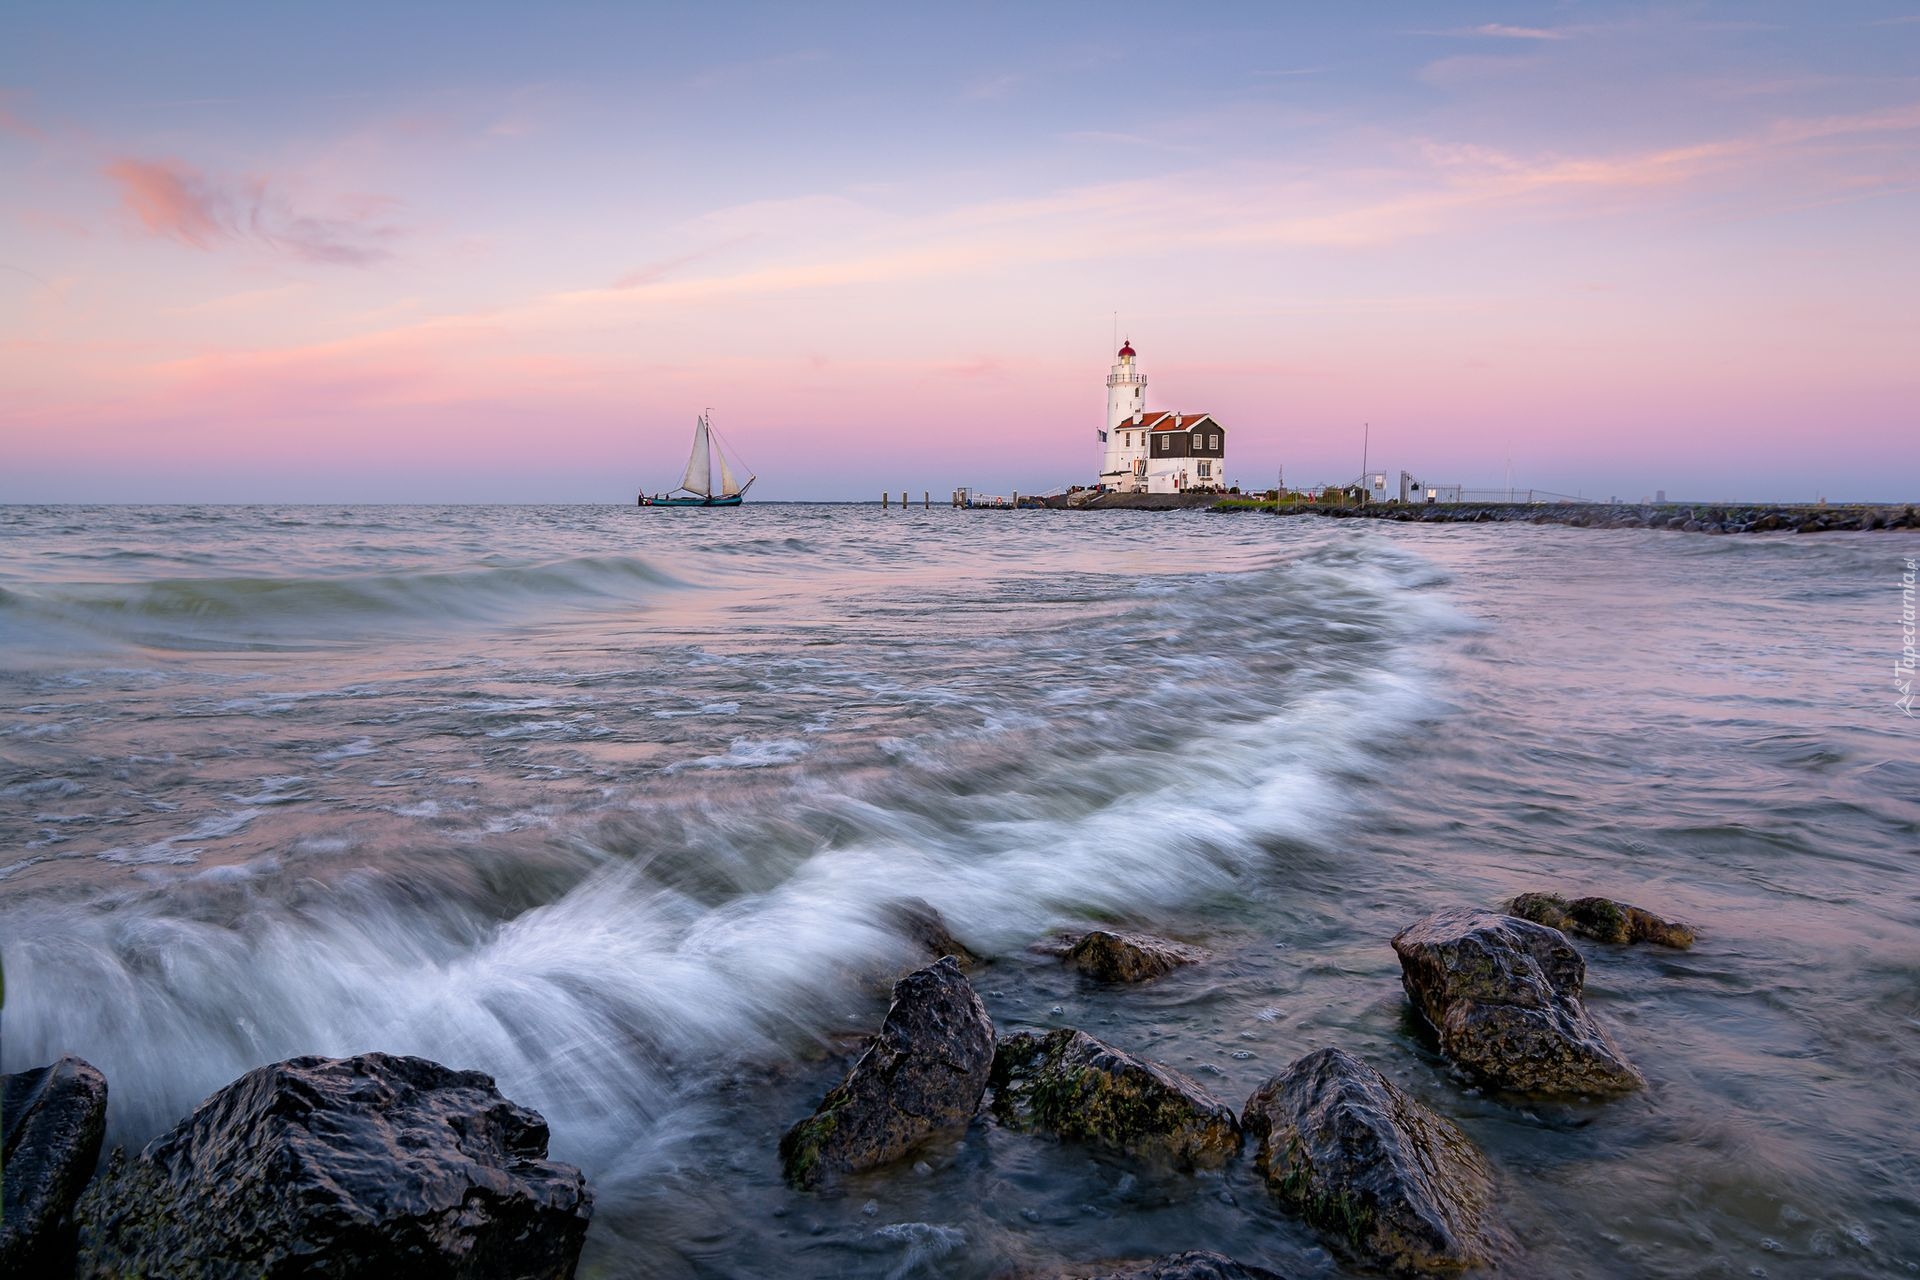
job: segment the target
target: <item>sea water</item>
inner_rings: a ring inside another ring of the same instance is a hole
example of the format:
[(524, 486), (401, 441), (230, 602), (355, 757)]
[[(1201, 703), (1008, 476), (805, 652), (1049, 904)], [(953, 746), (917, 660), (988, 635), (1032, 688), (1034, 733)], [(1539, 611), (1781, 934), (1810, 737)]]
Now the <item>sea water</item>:
[[(0, 1066), (11, 1072), (75, 1052), (109, 1076), (112, 1142), (141, 1144), (248, 1068), (287, 1056), (387, 1050), (482, 1070), (552, 1123), (554, 1158), (582, 1165), (598, 1192), (586, 1276), (991, 1276), (1208, 1246), (1300, 1277), (1347, 1274), (1314, 1233), (1274, 1206), (1247, 1166), (1187, 1176), (979, 1121), (964, 1135), (824, 1196), (782, 1186), (776, 1143), (837, 1079), (884, 1014), (888, 981), (923, 961), (888, 909), (922, 898), (988, 963), (973, 978), (1000, 1032), (1070, 1025), (1188, 1073), (1231, 1105), (1309, 1050), (1344, 1046), (1460, 1125), (1491, 1156), (1525, 1275), (1907, 1276), (1920, 1272), (1920, 726), (1895, 703), (1907, 534), (1727, 537), (1513, 525), (1407, 526), (1252, 515), (970, 511), (752, 504), (733, 512), (574, 507), (0, 507), (0, 949), (7, 979)], [(1586, 944), (1589, 1005), (1650, 1079), (1645, 1091), (1602, 1104), (1518, 1105), (1455, 1079), (1408, 1013), (1389, 936), (1431, 909), (1495, 905), (1520, 890), (1609, 894), (1699, 926), (1692, 952)], [(1140, 988), (1088, 984), (1034, 944), (1097, 921), (1147, 929), (1206, 947), (1210, 961)]]

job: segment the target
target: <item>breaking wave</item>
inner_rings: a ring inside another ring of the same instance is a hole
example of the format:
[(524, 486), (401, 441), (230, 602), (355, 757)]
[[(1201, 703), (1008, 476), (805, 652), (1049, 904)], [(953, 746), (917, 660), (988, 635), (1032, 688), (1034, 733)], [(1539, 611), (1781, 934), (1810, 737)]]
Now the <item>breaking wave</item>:
[(636, 556), (575, 557), (541, 564), (424, 572), (301, 577), (229, 577), (175, 578), (134, 582), (41, 584), (0, 587), (0, 618), (43, 645), (49, 632), (159, 649), (220, 650), (305, 649), (440, 630), (449, 624), (510, 623), (566, 612), (641, 606), (684, 583), (651, 562)]

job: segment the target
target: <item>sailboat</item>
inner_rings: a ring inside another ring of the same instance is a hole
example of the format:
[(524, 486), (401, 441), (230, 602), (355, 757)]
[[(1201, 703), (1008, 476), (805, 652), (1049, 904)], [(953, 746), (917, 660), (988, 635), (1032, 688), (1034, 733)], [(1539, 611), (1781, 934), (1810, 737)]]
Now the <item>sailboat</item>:
[[(667, 494), (639, 495), (639, 506), (695, 507), (729, 507), (741, 505), (745, 494), (757, 477), (749, 471), (744, 484), (739, 482), (717, 433), (711, 428), (709, 410), (698, 417), (689, 460), (680, 487)], [(713, 486), (713, 460), (717, 456), (720, 486), (717, 493)]]

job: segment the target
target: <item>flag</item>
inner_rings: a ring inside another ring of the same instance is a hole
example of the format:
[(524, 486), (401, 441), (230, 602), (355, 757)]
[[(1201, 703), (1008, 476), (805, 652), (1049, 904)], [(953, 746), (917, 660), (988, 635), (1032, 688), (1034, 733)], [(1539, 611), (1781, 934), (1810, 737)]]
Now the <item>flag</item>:
[(1097, 433), (1100, 441), (1104, 443), (1108, 440), (1108, 432), (1101, 428)]

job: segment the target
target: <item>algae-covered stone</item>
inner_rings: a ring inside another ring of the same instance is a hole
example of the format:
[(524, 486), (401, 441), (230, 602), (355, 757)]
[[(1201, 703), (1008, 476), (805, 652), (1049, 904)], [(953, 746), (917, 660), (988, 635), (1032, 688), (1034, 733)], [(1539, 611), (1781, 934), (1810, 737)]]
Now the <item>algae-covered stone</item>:
[(80, 1201), (80, 1276), (90, 1280), (132, 1276), (161, 1280), (207, 1277), (400, 1276), (470, 1280), (498, 1276), (558, 1280), (574, 1275), (593, 1200), (579, 1169), (546, 1160), (548, 1129), (541, 1116), (502, 1097), (486, 1074), (453, 1070), (428, 1060), (374, 1053), (348, 1059), (298, 1058), (255, 1069), (204, 1101), (187, 1119), (128, 1161), (119, 1156)]
[(1415, 1006), (1436, 1032), (1442, 1051), (1460, 1066), (1496, 1087), (1551, 1096), (1617, 1093), (1641, 1087), (1646, 1082), (1582, 1004), (1585, 962), (1561, 932), (1523, 919), (1468, 909), (1437, 912), (1399, 932), (1391, 941), (1402, 962), (1404, 987)]
[(1170, 1068), (1133, 1057), (1077, 1030), (1062, 1029), (1043, 1035), (1023, 1033), (1002, 1041), (993, 1063), (994, 1115), (1011, 1127), (1044, 1129), (1056, 1135), (1183, 1168), (1221, 1167), (1239, 1151), (1239, 1124), (1232, 1110), (1190, 1078)]
[(1257, 1090), (1244, 1108), (1243, 1129), (1256, 1141), (1255, 1164), (1277, 1199), (1336, 1240), (1358, 1258), (1404, 1273), (1454, 1272), (1493, 1261), (1508, 1241), (1493, 1214), (1493, 1178), (1484, 1157), (1455, 1126), (1417, 1102), (1357, 1057), (1337, 1049), (1323, 1049), (1301, 1059)]
[(1559, 895), (1547, 893), (1523, 893), (1505, 904), (1508, 913), (1546, 926), (1613, 944), (1648, 942), (1682, 950), (1692, 947), (1696, 931), (1685, 923), (1666, 920), (1642, 908), (1603, 897), (1585, 897), (1570, 901)]
[(1144, 1262), (1121, 1265), (1121, 1269), (1104, 1271), (1088, 1280), (1286, 1280), (1280, 1274), (1261, 1267), (1243, 1263), (1213, 1251), (1191, 1250)]
[(785, 1177), (799, 1188), (815, 1188), (838, 1174), (869, 1169), (894, 1161), (939, 1133), (963, 1130), (979, 1106), (994, 1058), (995, 1034), (986, 1010), (951, 956), (904, 977), (895, 985), (892, 1003), (882, 1027), (843, 1082), (828, 1093), (811, 1116), (789, 1129), (779, 1146)]
[(1148, 935), (1095, 930), (1079, 938), (1066, 953), (1066, 962), (1089, 976), (1104, 981), (1133, 983), (1155, 978), (1205, 959), (1205, 953), (1197, 948)]
[(104, 1135), (108, 1085), (99, 1071), (79, 1058), (67, 1056), (50, 1065), (0, 1077), (0, 1168), (4, 1171), (0, 1194), (0, 1277), (63, 1273), (70, 1261), (74, 1235), (68, 1216), (95, 1169)]

